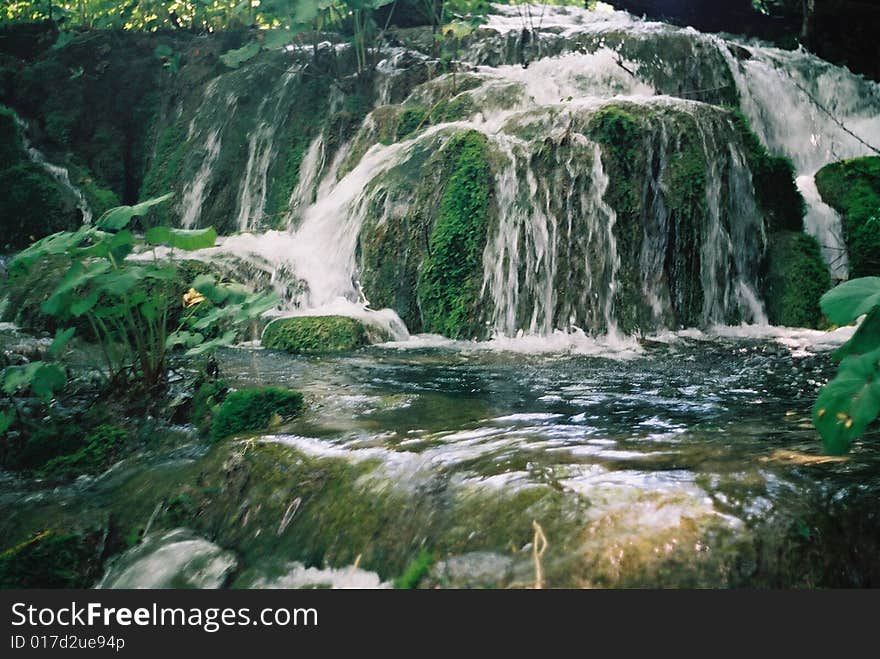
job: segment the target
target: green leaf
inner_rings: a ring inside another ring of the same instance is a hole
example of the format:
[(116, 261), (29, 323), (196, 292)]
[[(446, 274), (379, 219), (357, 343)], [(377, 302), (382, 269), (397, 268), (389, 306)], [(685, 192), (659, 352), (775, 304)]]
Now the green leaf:
[(97, 228), (112, 231), (118, 231), (126, 227), (130, 222), (133, 217), (145, 214), (151, 207), (164, 202), (173, 197), (173, 192), (168, 194), (145, 201), (133, 206), (121, 206), (110, 209), (103, 214), (96, 223)]
[(868, 353), (880, 347), (880, 307), (876, 307), (869, 312), (853, 336), (842, 346), (834, 353), (834, 357), (839, 360), (849, 355), (859, 355)]
[(75, 328), (59, 329), (56, 332), (53, 342), (48, 351), (49, 355), (56, 358), (60, 355), (66, 345), (73, 336), (75, 332)]
[(20, 389), (29, 386), (35, 372), (39, 365), (39, 361), (22, 366), (14, 366), (8, 367), (2, 371), (3, 379), (2, 386), (5, 393), (12, 395)]
[(206, 297), (215, 305), (223, 303), (229, 295), (229, 290), (222, 287), (217, 284), (215, 280), (211, 275), (203, 274), (196, 277), (196, 279), (192, 282), (191, 287)]
[(98, 291), (94, 291), (88, 295), (70, 304), (69, 309), (70, 314), (75, 317), (79, 317), (89, 312), (97, 303), (99, 299), (99, 295)]
[(15, 418), (15, 414), (13, 410), (5, 409), (0, 409), (0, 435), (3, 435), (8, 429), (11, 425)]
[(100, 292), (104, 292), (112, 296), (123, 296), (130, 292), (133, 288), (145, 278), (147, 274), (147, 269), (143, 267), (135, 267), (130, 265), (123, 270), (115, 270), (107, 273), (96, 279), (96, 284)]
[(864, 355), (846, 357), (842, 362), (835, 378), (823, 388), (813, 408), (813, 420), (822, 437), (826, 451), (833, 455), (838, 455), (846, 452), (852, 442), (863, 434), (871, 422), (875, 420), (880, 412), (880, 350), (876, 350)]
[(241, 48), (230, 50), (220, 56), (220, 60), (227, 66), (234, 69), (238, 68), (241, 64), (255, 57), (261, 51), (261, 46), (259, 42), (255, 41), (247, 44)]
[(186, 351), (184, 356), (198, 356), (213, 350), (218, 347), (231, 345), (235, 340), (238, 333), (234, 330), (230, 330), (223, 334), (222, 336), (203, 343)]
[(190, 348), (197, 346), (204, 341), (204, 336), (200, 333), (196, 333), (184, 331), (178, 331), (169, 335), (166, 340), (166, 348), (171, 349), (177, 346), (183, 346)]
[(823, 312), (830, 321), (838, 325), (844, 325), (852, 323), (862, 315), (867, 313), (876, 306), (880, 305), (880, 277), (865, 277), (848, 281), (825, 293), (819, 301)]
[(150, 229), (145, 236), (147, 242), (154, 245), (165, 245), (186, 251), (193, 251), (213, 247), (217, 239), (217, 234), (213, 227), (195, 230), (184, 230), (161, 226)]
[(37, 361), (23, 366), (9, 367), (3, 371), (3, 390), (10, 395), (23, 388), (30, 387), (34, 394), (45, 400), (50, 399), (56, 390), (62, 388), (67, 382), (66, 374), (62, 367), (57, 364)]
[(64, 387), (67, 383), (67, 377), (63, 368), (57, 364), (51, 363), (41, 363), (39, 367), (34, 374), (31, 384), (31, 388), (34, 394), (45, 400), (51, 399), (56, 391)]

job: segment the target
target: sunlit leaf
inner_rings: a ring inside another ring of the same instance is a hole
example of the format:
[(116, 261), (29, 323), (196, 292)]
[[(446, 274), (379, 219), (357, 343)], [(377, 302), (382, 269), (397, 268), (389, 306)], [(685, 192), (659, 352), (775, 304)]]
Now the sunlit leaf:
[(220, 60), (227, 66), (234, 69), (239, 67), (243, 63), (255, 57), (261, 51), (261, 46), (259, 42), (253, 41), (240, 48), (231, 50), (220, 56)]
[(213, 247), (217, 239), (217, 234), (213, 227), (195, 230), (183, 230), (162, 226), (149, 229), (145, 236), (147, 242), (154, 245), (165, 245), (186, 251), (193, 251)]

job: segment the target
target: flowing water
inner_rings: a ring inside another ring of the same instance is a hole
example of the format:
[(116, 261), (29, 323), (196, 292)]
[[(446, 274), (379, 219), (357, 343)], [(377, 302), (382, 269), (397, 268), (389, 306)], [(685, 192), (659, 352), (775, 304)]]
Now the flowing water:
[[(221, 367), (232, 386), (277, 385), (296, 387), (306, 395), (307, 412), (295, 422), (254, 438), (209, 446), (193, 440), (156, 443), (102, 475), (59, 487), (5, 477), (0, 483), (1, 530), (16, 532), (51, 521), (105, 519), (149, 528), (145, 540), (113, 561), (102, 581), (104, 587), (160, 586), (375, 587), (388, 584), (424, 547), (438, 558), (424, 583), (445, 586), (531, 587), (535, 581), (532, 521), (539, 523), (551, 546), (541, 561), (546, 586), (694, 586), (865, 585), (877, 577), (874, 555), (880, 535), (871, 515), (879, 482), (875, 432), (845, 458), (823, 457), (808, 414), (816, 389), (834, 370), (828, 351), (851, 334), (852, 329), (835, 332), (718, 327), (710, 333), (691, 331), (659, 335), (650, 341), (603, 341), (561, 333), (539, 341), (528, 337), (473, 344), (429, 337), (380, 345), (348, 356), (299, 358), (259, 349), (231, 349), (220, 354)], [(855, 555), (840, 550), (844, 544), (860, 549)]]
[(92, 211), (82, 191), (71, 182), (68, 168), (51, 163), (39, 149), (31, 145), (27, 137), (27, 123), (15, 114), (16, 122), (21, 130), (24, 146), (28, 159), (44, 171), (72, 196), (82, 216), (82, 221), (87, 224), (92, 221)]
[[(642, 322), (648, 329), (744, 322), (766, 324), (756, 270), (767, 241), (742, 143), (733, 138), (727, 118), (709, 105), (738, 104), (771, 152), (789, 157), (796, 167), (798, 185), (807, 203), (806, 230), (817, 237), (835, 279), (845, 279), (849, 269), (839, 216), (819, 198), (812, 175), (829, 161), (871, 153), (869, 145), (880, 143), (880, 86), (801, 51), (785, 51), (635, 18), (624, 12), (536, 6), (498, 8), (479, 37), (466, 44), (460, 55), (475, 68), (466, 74), (474, 82), (452, 99), (469, 101), (472, 116), (430, 127), (394, 145), (375, 144), (380, 119), (370, 113), (352, 142), (331, 145), (326, 133), (315, 136), (304, 150), (297, 180), (280, 194), (289, 201), (281, 223), (265, 215), (273, 181), (268, 175), (282, 150), (275, 137), (297, 96), (297, 65), (230, 73), (223, 85), (209, 84), (188, 136), (201, 163), (184, 189), (182, 212), (185, 226), (198, 225), (207, 183), (214, 177), (224, 131), (242, 103), (257, 103), (238, 186), (235, 225), (245, 234), (228, 239), (220, 252), (268, 273), (288, 302), (288, 313), (313, 313), (330, 305), (362, 318), (371, 291), (362, 291), (357, 251), (363, 225), (382, 226), (388, 214), (405, 212), (415, 201), (412, 185), (397, 187), (385, 179), (396, 166), (408, 167), (423, 151), (441, 149), (452, 133), (473, 129), (485, 135), (501, 165), (494, 169), (498, 222), (485, 246), (483, 289), (489, 333), (548, 335), (557, 330), (612, 334), (634, 304), (654, 320)], [(607, 201), (603, 151), (578, 128), (609, 102), (627, 103), (650, 112), (657, 129), (644, 146), (655, 164), (645, 184), (644, 238), (641, 257), (619, 253), (614, 212)], [(671, 216), (664, 176), (692, 135), (698, 135), (706, 169), (706, 219), (699, 242), (701, 307), (697, 314), (681, 314), (693, 274), (676, 264), (677, 281), (665, 281), (662, 256), (682, 220)], [(406, 75), (428, 65), (426, 55), (393, 47), (379, 65), (376, 83), (379, 102), (403, 101)], [(408, 101), (430, 106), (444, 99), (440, 90), (449, 75), (423, 83), (409, 82)], [(622, 260), (640, 258), (640, 299), (625, 291), (619, 276)], [(548, 171), (538, 170), (535, 160), (547, 142), (570, 148)], [(259, 99), (235, 95), (250, 76), (268, 83)], [(351, 157), (352, 144), (374, 144), (360, 160)]]
[[(308, 409), (296, 422), (249, 439), (207, 446), (182, 427), (176, 441), (145, 450), (101, 475), (58, 488), (8, 477), (0, 481), (0, 532), (73, 516), (119, 519), (149, 529), (145, 539), (113, 561), (102, 586), (386, 586), (424, 549), (436, 556), (425, 586), (534, 586), (538, 562), (548, 586), (804, 586), (877, 584), (876, 550), (877, 435), (870, 435), (845, 459), (823, 457), (809, 414), (818, 389), (834, 371), (830, 351), (851, 335), (852, 328), (830, 333), (769, 327), (759, 292), (758, 264), (768, 239), (743, 145), (721, 105), (738, 100), (768, 149), (793, 159), (810, 209), (805, 228), (818, 237), (838, 279), (847, 276), (839, 219), (817, 196), (812, 176), (825, 162), (870, 152), (830, 114), (867, 142), (880, 143), (880, 87), (802, 52), (787, 52), (635, 19), (624, 12), (532, 7), (525, 15), (504, 7), (464, 50), (472, 83), (457, 94), (474, 112), (423, 129), (390, 144), (380, 143), (380, 109), (368, 114), (356, 136), (340, 146), (321, 133), (305, 144), (297, 179), (280, 193), (289, 204), (280, 222), (265, 220), (279, 131), (295, 98), (295, 67), (279, 69), (258, 98), (240, 98), (231, 90), (251, 73), (237, 70), (223, 85), (209, 86), (188, 134), (195, 157), (180, 208), (186, 226), (201, 226), (227, 141), (225, 132), (245, 101), (257, 107), (236, 185), (235, 224), (242, 232), (197, 257), (270, 276), (291, 313), (352, 315), (384, 327), (395, 341), (342, 356), (303, 358), (246, 346), (221, 353), (221, 369), (233, 387), (276, 384), (300, 389)], [(466, 129), (485, 136), (493, 157), (496, 218), (483, 251), (482, 297), (492, 341), (460, 342), (410, 332), (393, 310), (374, 310), (362, 285), (358, 248), (363, 231), (404, 215), (416, 202), (412, 183), (397, 180), (398, 173)], [(635, 251), (619, 238), (620, 219), (610, 202), (609, 154), (583, 128), (612, 101), (649, 113), (654, 123), (644, 145), (653, 166), (641, 183), (643, 241)], [(689, 144), (706, 164), (705, 215), (697, 244), (680, 243), (682, 219), (668, 202), (667, 171)], [(427, 58), (394, 48), (380, 67), (377, 96), (383, 104), (412, 99), (433, 106), (449, 76), (410, 85), (404, 67), (426, 67)], [(623, 287), (632, 286), (651, 319), (639, 340), (620, 331)], [(668, 320), (681, 312), (690, 279), (701, 283), (689, 331)], [(550, 542), (547, 554), (535, 555), (536, 527)], [(665, 254), (675, 257), (675, 278), (663, 280)], [(690, 253), (699, 253), (698, 267), (687, 269)]]

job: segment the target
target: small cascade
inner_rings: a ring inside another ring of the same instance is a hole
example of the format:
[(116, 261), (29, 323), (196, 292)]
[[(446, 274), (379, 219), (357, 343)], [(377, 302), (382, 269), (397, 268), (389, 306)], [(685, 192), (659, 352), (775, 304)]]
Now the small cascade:
[(191, 229), (196, 223), (200, 214), (208, 183), (222, 146), (219, 128), (215, 128), (209, 133), (205, 142), (203, 159), (195, 178), (184, 186), (183, 192), (181, 225), (186, 229)]
[(23, 145), (29, 160), (41, 168), (64, 189), (72, 195), (81, 214), (83, 223), (87, 224), (91, 223), (93, 216), (91, 209), (82, 191), (70, 181), (69, 171), (64, 167), (49, 162), (43, 153), (31, 144), (27, 137), (27, 123), (15, 113), (15, 120), (21, 130)]
[[(870, 153), (869, 144), (880, 143), (880, 87), (801, 51), (789, 52), (640, 19), (601, 5), (593, 11), (572, 7), (498, 6), (485, 27), (460, 41), (461, 67), (438, 77), (432, 56), (396, 45), (385, 50), (367, 92), (349, 79), (326, 89), (311, 85), (296, 52), (268, 55), (210, 82), (186, 137), (192, 152), (182, 168), (182, 224), (188, 228), (212, 223), (229, 236), (215, 253), (270, 282), (283, 294), (287, 313), (371, 313), (370, 307), (391, 307), (415, 325), (427, 324), (420, 295), (427, 294), (445, 314), (471, 289), (417, 291), (433, 248), (432, 237), (453, 157), (443, 159), (445, 145), (470, 132), (486, 145), (492, 187), (478, 251), (477, 280), (461, 337), (549, 336), (558, 331), (621, 336), (685, 327), (748, 323), (767, 326), (765, 257), (778, 226), (770, 222), (765, 182), (752, 175), (757, 156), (728, 107), (739, 105), (770, 152), (791, 158), (807, 205), (806, 230), (818, 238), (836, 280), (845, 278), (848, 270), (840, 219), (820, 198), (812, 176), (827, 162)], [(382, 321), (396, 337), (408, 332), (393, 311)], [(435, 264), (436, 282), (445, 282), (441, 265)], [(303, 117), (304, 103), (321, 117)], [(374, 109), (362, 117), (365, 101)]]
[(289, 230), (293, 227), (295, 222), (301, 218), (302, 212), (316, 200), (317, 186), (320, 180), (320, 175), (325, 165), (326, 157), (324, 138), (320, 135), (313, 140), (305, 154), (300, 165), (298, 182), (291, 195), (288, 203), (289, 213), (286, 224)]
[(836, 280), (844, 280), (848, 278), (849, 270), (849, 260), (843, 236), (842, 222), (839, 214), (823, 201), (816, 185), (814, 176), (807, 175), (797, 177), (797, 185), (807, 205), (807, 213), (804, 219), (805, 230), (818, 240), (824, 258), (829, 267), (832, 278)]
[(823, 166), (839, 160), (875, 154), (880, 145), (880, 85), (850, 73), (847, 69), (835, 66), (803, 50), (788, 51), (767, 47), (736, 45), (736, 49), (748, 56), (735, 57), (729, 48), (724, 48), (740, 94), (740, 105), (755, 131), (772, 152), (790, 157), (796, 169), (798, 186), (808, 205), (804, 228), (818, 240), (833, 277), (838, 280), (847, 278), (849, 269), (840, 217), (835, 210), (823, 203), (814, 182), (814, 176)]

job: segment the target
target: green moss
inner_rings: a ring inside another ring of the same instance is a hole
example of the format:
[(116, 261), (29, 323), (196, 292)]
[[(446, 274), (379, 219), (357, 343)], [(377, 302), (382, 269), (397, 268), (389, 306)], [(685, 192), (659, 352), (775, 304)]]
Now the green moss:
[(818, 327), (823, 322), (818, 300), (831, 286), (829, 272), (822, 258), (819, 245), (813, 237), (801, 232), (779, 232), (770, 236), (764, 297), (766, 301), (768, 317), (772, 324), (793, 327)]
[(62, 187), (40, 167), (29, 160), (24, 149), (23, 137), (11, 110), (0, 104), (0, 251), (17, 250), (46, 235), (78, 226), (81, 222), (81, 215), (71, 194)]
[[(145, 175), (140, 194), (141, 198), (146, 199), (165, 194), (174, 189), (181, 175), (183, 164), (183, 160), (187, 152), (186, 130), (181, 121), (166, 127), (160, 134), (150, 166)], [(167, 221), (167, 216), (170, 212), (167, 205), (163, 204), (153, 209), (151, 215), (157, 223), (163, 223)]]
[(416, 557), (409, 563), (401, 576), (393, 581), (395, 589), (412, 589), (416, 588), (428, 572), (436, 560), (435, 556), (426, 549), (422, 549)]
[(193, 396), (190, 415), (191, 420), (200, 430), (205, 431), (210, 427), (214, 416), (220, 405), (225, 398), (229, 390), (228, 384), (222, 380), (212, 380), (200, 384)]
[(99, 553), (95, 551), (94, 539), (75, 532), (49, 530), (39, 533), (26, 541), (0, 553), (0, 588), (6, 589), (19, 588), (85, 588), (91, 586), (96, 577), (100, 566)]
[(701, 247), (700, 241), (706, 214), (706, 163), (704, 151), (698, 144), (684, 139), (677, 153), (671, 160), (663, 175), (662, 182), (665, 202), (669, 213), (669, 223), (672, 228), (671, 237), (675, 245), (668, 262), (670, 296), (678, 323), (684, 326), (697, 326), (701, 321), (703, 298), (700, 255)]
[(826, 166), (816, 174), (816, 183), (824, 201), (836, 209), (844, 218), (844, 235), (849, 256), (852, 277), (880, 276), (880, 157), (873, 156), (843, 161)]
[(230, 393), (219, 407), (214, 417), (211, 434), (214, 442), (236, 434), (267, 429), (274, 417), (289, 418), (298, 415), (303, 409), (303, 397), (298, 391), (270, 387), (264, 388), (244, 389)]
[(803, 218), (806, 212), (805, 203), (796, 186), (794, 165), (788, 158), (771, 155), (751, 129), (748, 120), (739, 109), (731, 109), (731, 118), (736, 131), (745, 148), (749, 167), (752, 173), (756, 197), (760, 209), (764, 212), (770, 231), (803, 231)]
[(430, 114), (430, 119), (431, 123), (440, 123), (465, 120), (474, 115), (479, 110), (469, 94), (460, 94), (450, 99), (441, 101), (432, 110)]
[(453, 138), (445, 149), (451, 173), (441, 198), (436, 221), (430, 236), (427, 256), (420, 269), (417, 291), (424, 331), (438, 333), (451, 338), (470, 338), (481, 335), (479, 298), (483, 272), (482, 257), (487, 238), (494, 182), (488, 159), (487, 137), (475, 131), (468, 131)]
[(428, 112), (422, 107), (414, 106), (404, 107), (399, 116), (396, 131), (396, 137), (398, 141), (405, 138), (420, 128), (427, 122), (428, 116)]
[(270, 323), (263, 332), (262, 343), (264, 347), (284, 350), (293, 354), (318, 354), (348, 351), (369, 344), (367, 328), (359, 321), (345, 316), (303, 316), (278, 319)]
[(98, 473), (111, 465), (120, 455), (124, 448), (128, 434), (125, 429), (114, 425), (105, 424), (97, 427), (86, 437), (82, 446), (73, 453), (54, 457), (48, 461), (40, 470), (42, 474), (49, 476), (74, 476), (86, 473), (92, 474)]

